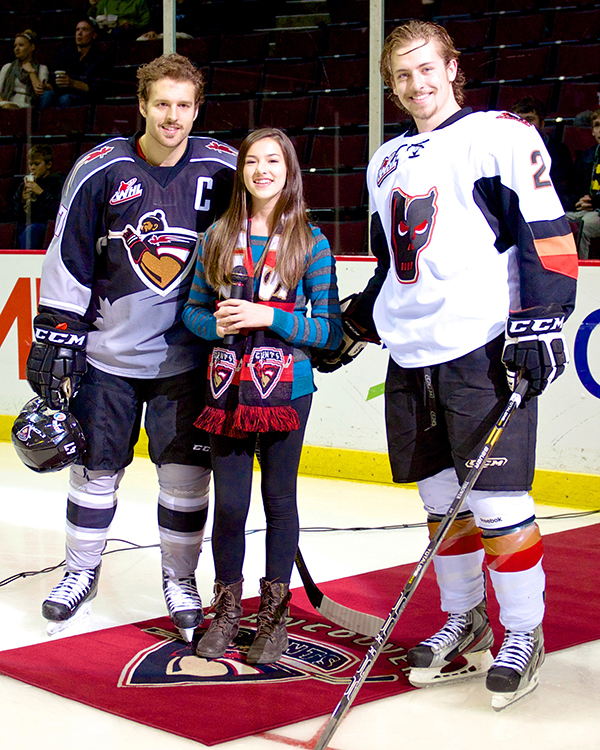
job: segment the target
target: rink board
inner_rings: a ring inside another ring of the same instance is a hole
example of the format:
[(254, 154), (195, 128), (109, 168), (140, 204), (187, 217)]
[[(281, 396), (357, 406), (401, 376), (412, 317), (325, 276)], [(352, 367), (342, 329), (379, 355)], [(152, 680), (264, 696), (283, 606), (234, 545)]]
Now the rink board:
[[(600, 446), (597, 439), (597, 426), (600, 415), (600, 264), (593, 262), (581, 263), (576, 309), (566, 324), (565, 333), (571, 354), (571, 365), (540, 400), (537, 465), (545, 473), (548, 484), (578, 485), (593, 507), (600, 506)], [(384, 381), (388, 355), (381, 347), (369, 345), (353, 364), (327, 376), (316, 372), (318, 391), (315, 397), (306, 434), (302, 469), (308, 473), (371, 481), (390, 481), (386, 453), (382, 395), (375, 395)], [(8, 439), (12, 419), (32, 394), (25, 378), (25, 363), (31, 340), (31, 328), (37, 300), (43, 252), (0, 251), (0, 369), (3, 386), (0, 393), (0, 439)], [(374, 268), (374, 260), (370, 258), (338, 258), (337, 267), (341, 297), (363, 289)]]

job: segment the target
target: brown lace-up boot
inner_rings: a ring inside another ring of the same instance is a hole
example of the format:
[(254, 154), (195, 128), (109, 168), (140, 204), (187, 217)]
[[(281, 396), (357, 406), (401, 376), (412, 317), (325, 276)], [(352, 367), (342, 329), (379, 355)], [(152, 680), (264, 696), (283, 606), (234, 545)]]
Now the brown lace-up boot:
[(237, 582), (227, 585), (215, 580), (213, 603), (211, 603), (215, 613), (208, 629), (199, 642), (196, 651), (197, 656), (208, 658), (216, 658), (222, 656), (238, 633), (240, 619), (242, 615), (241, 601), (243, 578)]
[(279, 660), (288, 646), (288, 638), (286, 628), (287, 605), (291, 597), (288, 584), (280, 583), (262, 578), (260, 582), (261, 592), (261, 600), (259, 608), (257, 633), (247, 655), (247, 662), (253, 664), (273, 663)]

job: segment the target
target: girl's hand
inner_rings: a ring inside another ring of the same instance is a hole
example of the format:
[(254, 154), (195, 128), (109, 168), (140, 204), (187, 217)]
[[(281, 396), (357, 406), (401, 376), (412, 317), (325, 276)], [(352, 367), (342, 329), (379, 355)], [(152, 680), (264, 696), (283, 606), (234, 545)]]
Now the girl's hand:
[(242, 300), (229, 299), (219, 303), (215, 315), (217, 322), (217, 334), (221, 336), (238, 333), (241, 329), (254, 328), (267, 328), (272, 325), (274, 318), (274, 312), (273, 308), (263, 305)]

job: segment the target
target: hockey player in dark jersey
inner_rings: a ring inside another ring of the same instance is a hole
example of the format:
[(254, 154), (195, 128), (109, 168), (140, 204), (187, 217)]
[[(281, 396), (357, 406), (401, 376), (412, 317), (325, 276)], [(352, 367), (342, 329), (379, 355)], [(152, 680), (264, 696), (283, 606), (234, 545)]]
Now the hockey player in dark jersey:
[[(321, 369), (330, 370), (360, 349), (360, 340), (381, 340), (391, 352), (385, 390), (388, 449), (395, 482), (417, 482), (432, 536), (516, 383), (523, 376), (530, 383), (523, 408), (517, 411), (499, 441), (494, 459), (485, 468), (434, 559), (442, 606), (449, 619), (441, 630), (409, 651), (410, 679), (418, 687), (483, 674), (497, 711), (530, 693), (538, 683), (538, 669), (544, 659), (543, 630), (545, 577), (542, 565), (542, 542), (530, 493), (534, 471), (537, 397), (564, 369), (568, 359), (561, 328), (574, 306), (578, 260), (568, 222), (549, 178), (550, 159), (536, 128), (508, 112), (475, 112), (462, 107), (464, 78), (458, 66), (458, 52), (442, 26), (413, 20), (387, 36), (380, 67), (396, 104), (413, 116), (414, 124), (407, 132), (383, 145), (370, 160), (367, 176), (372, 212), (372, 249), (378, 260), (375, 274), (362, 294), (355, 296), (346, 312), (344, 346)], [(505, 638), (495, 659), (491, 655), (493, 636), (486, 610), (483, 561), (499, 602)]]
[[(43, 264), (39, 312), (35, 322), (35, 337), (28, 363), (28, 378), (34, 389), (56, 408), (71, 394), (70, 408), (87, 437), (87, 452), (81, 465), (72, 466), (67, 508), (66, 574), (43, 604), (43, 614), (49, 622), (49, 633), (62, 628), (77, 613), (87, 610), (97, 588), (102, 553), (117, 504), (117, 488), (138, 439), (144, 405), (150, 457), (156, 465), (159, 484), (158, 514), (165, 599), (172, 619), (188, 639), (203, 617), (195, 576), (207, 515), (211, 455), (206, 434), (192, 425), (202, 408), (207, 365), (207, 347), (184, 326), (180, 316), (188, 295), (199, 238), (229, 204), (237, 151), (214, 139), (189, 137), (203, 94), (202, 74), (185, 57), (167, 54), (138, 70), (140, 110), (146, 121), (144, 133), (130, 139), (113, 138), (78, 159), (65, 183), (54, 236)], [(57, 345), (57, 330), (64, 334)]]

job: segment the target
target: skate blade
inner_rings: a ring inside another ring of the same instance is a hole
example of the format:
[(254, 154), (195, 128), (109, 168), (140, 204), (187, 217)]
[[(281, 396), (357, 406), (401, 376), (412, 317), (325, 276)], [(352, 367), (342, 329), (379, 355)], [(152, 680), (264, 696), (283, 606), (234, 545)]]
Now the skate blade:
[(48, 621), (46, 631), (48, 636), (54, 636), (61, 632), (72, 629), (77, 624), (90, 615), (92, 606), (90, 602), (86, 602), (79, 607), (79, 608), (72, 617), (62, 621)]
[(180, 634), (189, 646), (192, 644), (193, 638), (195, 631), (194, 627), (190, 628), (177, 628)]
[(492, 708), (497, 712), (501, 711), (532, 693), (537, 687), (539, 683), (539, 677), (536, 673), (532, 678), (528, 686), (520, 690), (508, 693), (492, 693)]
[(453, 682), (469, 679), (486, 674), (494, 661), (490, 650), (472, 652), (461, 655), (465, 663), (457, 665), (455, 661), (443, 668), (411, 668), (408, 679), (411, 684), (416, 687), (427, 687), (438, 684)]

